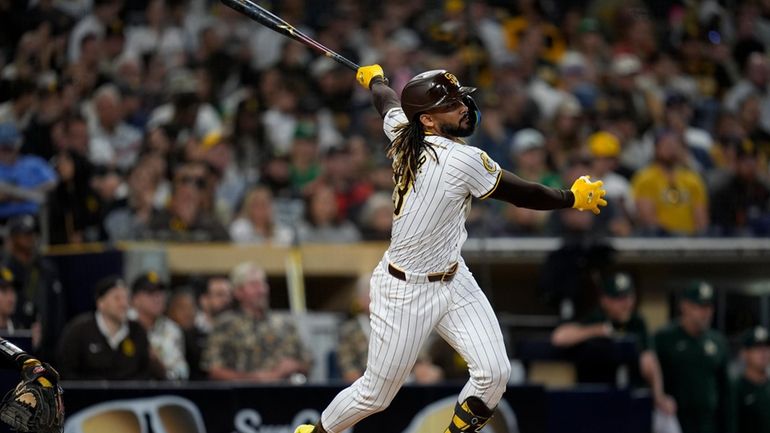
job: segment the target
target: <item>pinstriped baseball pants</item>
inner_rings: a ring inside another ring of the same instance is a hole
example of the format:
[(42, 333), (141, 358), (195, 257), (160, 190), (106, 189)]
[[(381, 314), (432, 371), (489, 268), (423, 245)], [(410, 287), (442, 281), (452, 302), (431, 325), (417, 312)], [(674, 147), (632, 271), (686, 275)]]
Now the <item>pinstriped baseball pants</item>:
[(459, 395), (460, 402), (471, 396), (479, 397), (489, 408), (495, 408), (503, 394), (510, 375), (510, 365), (499, 324), (490, 304), (465, 264), (461, 261), (455, 278), (448, 283), (432, 282), (419, 284), (402, 281), (390, 275), (381, 264), (376, 267), (371, 279), (371, 303), (370, 308), (371, 332), (366, 370), (363, 376), (337, 395), (322, 414), (321, 423), (328, 433), (339, 433), (366, 417), (387, 408), (408, 376), (424, 343), (434, 328), (468, 363), (470, 378)]

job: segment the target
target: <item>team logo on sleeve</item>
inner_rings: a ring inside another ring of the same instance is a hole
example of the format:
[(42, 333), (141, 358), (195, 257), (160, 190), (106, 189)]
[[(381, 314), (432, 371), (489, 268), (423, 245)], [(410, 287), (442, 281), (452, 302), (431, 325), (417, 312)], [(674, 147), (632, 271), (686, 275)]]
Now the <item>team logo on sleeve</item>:
[(497, 172), (499, 168), (498, 168), (497, 164), (492, 161), (485, 152), (481, 152), (480, 155), (481, 160), (484, 167), (488, 172), (493, 174)]

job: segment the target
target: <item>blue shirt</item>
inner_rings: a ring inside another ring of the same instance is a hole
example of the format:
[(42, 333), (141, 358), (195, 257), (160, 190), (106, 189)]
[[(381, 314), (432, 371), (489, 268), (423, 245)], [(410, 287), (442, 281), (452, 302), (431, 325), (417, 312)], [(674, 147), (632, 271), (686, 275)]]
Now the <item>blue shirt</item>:
[[(57, 181), (57, 176), (53, 169), (49, 166), (45, 160), (39, 157), (30, 155), (23, 155), (18, 157), (15, 163), (11, 165), (0, 163), (0, 183), (6, 183), (20, 188), (32, 190), (44, 184)], [(10, 200), (8, 201), (0, 201), (0, 218), (7, 218), (18, 215), (27, 214), (38, 214), (40, 206), (36, 203), (31, 201), (24, 201)]]

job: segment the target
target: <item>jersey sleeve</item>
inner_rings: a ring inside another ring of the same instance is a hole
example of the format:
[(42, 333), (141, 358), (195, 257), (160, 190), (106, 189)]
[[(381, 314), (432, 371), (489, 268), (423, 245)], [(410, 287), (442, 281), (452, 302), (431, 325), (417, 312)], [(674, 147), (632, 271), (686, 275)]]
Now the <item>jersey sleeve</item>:
[(396, 138), (395, 128), (402, 124), (409, 123), (407, 118), (402, 108), (401, 107), (397, 107), (389, 110), (386, 114), (383, 121), (383, 129), (386, 135), (391, 142)]
[(502, 173), (501, 167), (482, 150), (472, 146), (463, 145), (455, 147), (449, 156), (447, 163), (447, 171), (444, 178), (449, 196), (464, 198), (469, 194), (482, 199), (486, 198), (494, 192), (500, 180)]

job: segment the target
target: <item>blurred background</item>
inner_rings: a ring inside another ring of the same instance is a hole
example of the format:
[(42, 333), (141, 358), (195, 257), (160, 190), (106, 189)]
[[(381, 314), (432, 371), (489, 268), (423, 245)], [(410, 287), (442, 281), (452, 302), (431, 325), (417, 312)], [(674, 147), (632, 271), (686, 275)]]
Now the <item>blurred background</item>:
[[(268, 426), (287, 432), (304, 417), (313, 420), (338, 388), (358, 377), (364, 369), (368, 337), (368, 277), (387, 247), (392, 219), (392, 177), (381, 120), (353, 72), (211, 0), (0, 0), (0, 327), (3, 335), (58, 367), (67, 381), (70, 414), (112, 398), (136, 399), (132, 413), (152, 413), (155, 430), (172, 431), (147, 399), (162, 395), (182, 396), (204, 415), (177, 401), (185, 431), (250, 432)], [(463, 256), (498, 313), (514, 368), (503, 424), (493, 431), (666, 431), (677, 418), (683, 433), (770, 431), (770, 420), (757, 421), (739, 407), (742, 377), (769, 397), (767, 329), (770, 319), (770, 1), (552, 0), (278, 0), (257, 2), (333, 50), (361, 65), (379, 63), (397, 93), (417, 72), (445, 68), (472, 87), (484, 119), (468, 142), (523, 178), (562, 189), (584, 173), (604, 181), (609, 204), (598, 217), (571, 210), (538, 213), (491, 200), (473, 203)], [(426, 346), (401, 404), (360, 429), (420, 432), (418, 409), (458, 391), (466, 377), (464, 360), (438, 339)], [(670, 354), (685, 346), (666, 339), (679, 329), (700, 351), (684, 361)], [(206, 412), (207, 393), (219, 393), (218, 409)], [(567, 323), (580, 337), (563, 339), (558, 330)], [(67, 428), (87, 432), (84, 414)], [(761, 413), (770, 413), (770, 397), (758, 398)], [(649, 372), (645, 355), (654, 355), (657, 374)], [(592, 376), (582, 367), (606, 360)], [(607, 305), (625, 299), (622, 315)], [(704, 401), (688, 401), (688, 394), (704, 394)], [(705, 359), (713, 368), (692, 372)], [(746, 420), (764, 427), (745, 431)], [(629, 327), (630, 314), (642, 327)], [(607, 407), (595, 415), (585, 408)]]

